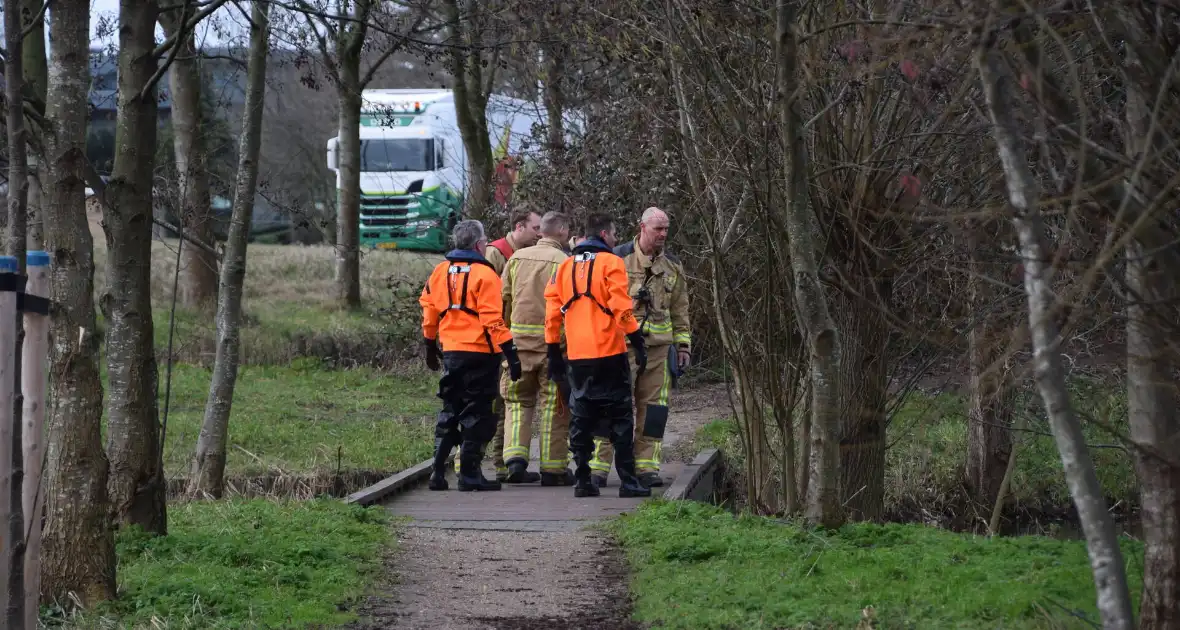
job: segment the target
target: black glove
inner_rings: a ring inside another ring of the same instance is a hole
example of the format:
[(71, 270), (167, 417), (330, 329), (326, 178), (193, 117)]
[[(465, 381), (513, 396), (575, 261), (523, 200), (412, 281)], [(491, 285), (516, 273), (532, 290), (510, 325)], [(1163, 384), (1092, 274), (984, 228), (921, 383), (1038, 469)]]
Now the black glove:
[(440, 368), (440, 355), (439, 350), (434, 340), (425, 338), (423, 338), (423, 343), (426, 355), (426, 363), (428, 368), (433, 371), (438, 371)]
[(567, 381), (565, 360), (560, 344), (547, 344), (548, 371), (547, 375), (550, 380), (557, 383), (562, 383)]
[(641, 332), (637, 330), (636, 332), (626, 335), (636, 353), (636, 364), (638, 368), (638, 374), (642, 374), (646, 367), (647, 361), (647, 353), (645, 341)]
[(516, 381), (520, 379), (522, 374), (522, 366), (513, 340), (510, 340), (501, 345), (501, 349), (508, 364), (509, 374), (511, 380)]

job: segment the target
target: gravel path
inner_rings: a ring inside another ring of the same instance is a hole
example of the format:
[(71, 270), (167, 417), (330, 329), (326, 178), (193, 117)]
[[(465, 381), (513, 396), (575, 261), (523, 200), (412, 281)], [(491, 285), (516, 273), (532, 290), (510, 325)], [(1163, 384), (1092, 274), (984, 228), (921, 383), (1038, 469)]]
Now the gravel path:
[[(387, 570), (376, 590), (357, 610), (362, 620), (347, 627), (356, 630), (396, 629), (401, 630), (554, 630), (635, 630), (640, 627), (631, 621), (626, 559), (606, 534), (589, 527), (570, 528), (566, 531), (488, 531), (426, 527), (402, 527), (396, 552), (386, 562)], [(729, 412), (724, 386), (711, 385), (673, 392), (668, 429), (665, 436), (666, 460), (671, 458), (677, 442), (690, 439), (698, 427)], [(604, 490), (604, 497), (617, 494), (617, 481)]]

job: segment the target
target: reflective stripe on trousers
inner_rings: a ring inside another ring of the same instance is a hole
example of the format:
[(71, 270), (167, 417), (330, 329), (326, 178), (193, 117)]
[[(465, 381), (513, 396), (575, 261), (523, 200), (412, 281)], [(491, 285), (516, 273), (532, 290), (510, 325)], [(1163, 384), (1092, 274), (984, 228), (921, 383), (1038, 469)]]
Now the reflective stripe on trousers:
[[(662, 441), (642, 435), (647, 405), (651, 404), (668, 406), (669, 402), (671, 385), (669, 366), (667, 362), (668, 353), (667, 346), (648, 349), (648, 364), (643, 374), (636, 377), (633, 352), (629, 352), (634, 386), (633, 393), (635, 408), (634, 450), (637, 472), (658, 472), (660, 468)], [(595, 438), (595, 454), (589, 466), (595, 474), (607, 474), (613, 464), (613, 448), (606, 438)]]

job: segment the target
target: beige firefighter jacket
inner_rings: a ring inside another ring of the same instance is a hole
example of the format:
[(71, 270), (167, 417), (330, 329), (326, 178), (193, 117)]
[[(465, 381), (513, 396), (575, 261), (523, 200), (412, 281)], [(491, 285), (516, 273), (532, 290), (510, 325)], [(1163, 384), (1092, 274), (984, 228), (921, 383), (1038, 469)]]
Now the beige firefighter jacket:
[(557, 268), (568, 256), (558, 241), (544, 236), (534, 245), (516, 251), (508, 261), (501, 276), (505, 319), (508, 323), (521, 359), (523, 369), (528, 370), (536, 367), (547, 357), (544, 328), (546, 311), (545, 288)]
[[(665, 251), (653, 259), (641, 251), (637, 237), (633, 241), (621, 244), (614, 249), (615, 253), (623, 258), (629, 279), (629, 293), (633, 300), (634, 316), (641, 324), (650, 357), (652, 348), (665, 348), (674, 343), (681, 349), (690, 350), (691, 342), (688, 288), (683, 268), (678, 259)], [(640, 294), (643, 287), (647, 287), (648, 301), (640, 300)]]
[[(508, 259), (496, 246), (489, 242), (484, 252), (484, 256), (492, 266), (496, 273), (502, 275)], [(506, 240), (513, 253), (520, 248), (510, 232), (503, 240)]]

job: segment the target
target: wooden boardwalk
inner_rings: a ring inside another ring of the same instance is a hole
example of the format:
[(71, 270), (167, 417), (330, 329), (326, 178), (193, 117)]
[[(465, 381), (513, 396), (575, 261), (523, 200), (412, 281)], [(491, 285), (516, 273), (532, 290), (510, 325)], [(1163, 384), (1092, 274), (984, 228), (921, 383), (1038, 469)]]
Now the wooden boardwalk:
[[(598, 497), (574, 498), (572, 487), (542, 487), (539, 482), (528, 484), (504, 484), (500, 492), (458, 492), (453, 469), (448, 468), (449, 491), (429, 491), (424, 478), (408, 490), (385, 499), (382, 504), (397, 517), (408, 517), (407, 527), (493, 531), (526, 531), (553, 532), (574, 531), (600, 520), (617, 516), (634, 509), (643, 502), (643, 498), (618, 498), (619, 481), (613, 470), (608, 478), (608, 485)], [(682, 464), (671, 462), (663, 464), (661, 472), (665, 485), (653, 489), (652, 497), (659, 496), (672, 484)], [(489, 461), (485, 466), (485, 476), (490, 479), (495, 477)], [(535, 472), (540, 468), (535, 458), (528, 469)]]

